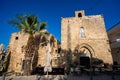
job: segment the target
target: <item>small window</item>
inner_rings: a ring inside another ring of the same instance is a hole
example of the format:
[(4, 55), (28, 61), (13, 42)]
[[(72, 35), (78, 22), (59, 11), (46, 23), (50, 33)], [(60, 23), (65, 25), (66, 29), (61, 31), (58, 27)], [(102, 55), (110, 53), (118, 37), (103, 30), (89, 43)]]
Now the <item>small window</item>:
[(84, 38), (85, 36), (84, 28), (82, 26), (80, 29), (80, 34), (81, 38)]
[(78, 17), (82, 17), (82, 14), (80, 13), (78, 13)]
[(15, 37), (15, 40), (18, 40), (18, 37)]

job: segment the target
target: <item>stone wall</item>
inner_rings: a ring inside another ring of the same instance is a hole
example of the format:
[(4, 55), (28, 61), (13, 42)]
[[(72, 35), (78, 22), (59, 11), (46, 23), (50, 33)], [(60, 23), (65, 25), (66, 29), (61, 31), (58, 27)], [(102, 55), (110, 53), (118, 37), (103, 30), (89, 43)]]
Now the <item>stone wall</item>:
[[(28, 44), (28, 40), (30, 35), (21, 31), (22, 32), (14, 33), (13, 33), (10, 40), (9, 47), (8, 49), (11, 54), (10, 59), (8, 70), (8, 72), (10, 71), (21, 72), (23, 68), (24, 63), (23, 65), (25, 59), (26, 47)], [(40, 33), (36, 33), (33, 35), (35, 40), (34, 39), (35, 43), (34, 41), (35, 48), (33, 49), (35, 49), (33, 55), (35, 55), (31, 58), (32, 60), (32, 65), (35, 66), (31, 69), (34, 69), (36, 66), (41, 65), (42, 67), (46, 66), (43, 64), (45, 63), (46, 55), (46, 51), (45, 46), (46, 48), (45, 41), (46, 39), (41, 38), (39, 34)], [(58, 45), (59, 47), (58, 40), (54, 38), (55, 37), (50, 34), (51, 36), (49, 40), (51, 40), (51, 45), (52, 53), (51, 51), (52, 57), (52, 67), (60, 66), (59, 65), (58, 66), (59, 62), (60, 61), (56, 60), (59, 56), (58, 51), (57, 53), (58, 49)]]
[[(79, 11), (77, 12), (76, 10), (75, 15), (75, 17), (62, 18), (61, 25), (62, 25), (61, 30), (61, 41), (62, 39), (61, 45), (62, 49), (67, 51), (71, 50), (72, 54), (72, 59), (74, 56), (76, 50), (78, 54), (83, 53), (85, 53), (92, 56), (89, 57), (95, 57), (93, 58), (101, 59), (106, 63), (112, 64), (112, 58), (110, 50), (111, 50), (109, 45), (109, 41), (107, 35), (104, 23), (104, 19), (102, 15), (85, 16), (84, 13), (84, 11)], [(84, 31), (82, 34), (80, 31), (81, 27)], [(79, 13), (81, 13), (81, 16), (79, 16)], [(81, 48), (84, 48), (82, 51)], [(84, 51), (86, 50), (87, 52)]]
[(10, 61), (8, 69), (8, 73), (10, 71), (16, 71), (20, 72), (21, 70), (22, 65), (21, 67), (22, 63), (22, 62), (24, 59), (24, 55), (25, 55), (22, 50), (23, 50), (24, 46), (28, 45), (27, 44), (28, 39), (29, 35), (21, 32), (17, 32), (19, 33), (13, 33), (10, 40), (9, 47), (8, 49), (11, 55), (10, 56)]

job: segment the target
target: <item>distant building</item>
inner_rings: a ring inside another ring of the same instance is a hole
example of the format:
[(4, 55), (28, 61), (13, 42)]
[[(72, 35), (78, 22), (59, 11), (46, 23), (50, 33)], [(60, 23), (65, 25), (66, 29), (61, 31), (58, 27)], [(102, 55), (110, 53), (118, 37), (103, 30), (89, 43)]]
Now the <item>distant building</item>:
[(114, 63), (118, 62), (116, 63), (120, 64), (120, 22), (115, 25), (109, 30), (108, 31), (108, 36), (110, 40), (110, 44), (113, 58)]
[(63, 52), (67, 52), (64, 54), (69, 58), (66, 58), (67, 63), (75, 63), (75, 62), (79, 65), (84, 65), (91, 64), (89, 63), (95, 59), (102, 60), (103, 60), (104, 63), (112, 64), (112, 60), (111, 51), (109, 43), (109, 41), (105, 27), (104, 23), (104, 19), (102, 15), (98, 15), (86, 16), (85, 15), (84, 11), (76, 11), (75, 13), (75, 17), (72, 17), (62, 18), (61, 25), (61, 47), (63, 50)]

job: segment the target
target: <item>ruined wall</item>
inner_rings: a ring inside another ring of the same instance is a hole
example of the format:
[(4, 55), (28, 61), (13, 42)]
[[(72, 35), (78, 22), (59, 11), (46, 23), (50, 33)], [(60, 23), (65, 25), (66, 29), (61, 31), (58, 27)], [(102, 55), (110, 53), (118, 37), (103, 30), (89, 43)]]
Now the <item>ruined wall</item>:
[[(19, 33), (13, 33), (10, 40), (9, 47), (8, 49), (11, 54), (10, 59), (9, 67), (8, 68), (8, 72), (10, 71), (21, 72), (23, 67), (23, 62), (25, 59), (25, 53), (26, 49), (25, 51), (26, 48), (25, 48), (28, 42), (29, 37), (30, 35), (26, 33), (22, 32), (17, 32)], [(32, 65), (35, 67), (34, 65), (39, 66), (37, 65), (41, 65), (42, 67), (46, 66), (43, 64), (46, 62), (44, 62), (46, 58), (46, 51), (45, 46), (46, 48), (45, 44), (42, 44), (46, 42), (43, 40), (42, 42), (41, 39), (39, 36), (41, 36), (37, 33), (36, 35), (36, 33), (33, 35), (35, 40), (34, 39), (35, 43), (34, 41), (35, 45), (35, 49), (34, 47), (35, 50), (33, 54), (35, 54), (32, 59)], [(57, 51), (58, 49), (58, 40), (56, 39), (52, 36), (52, 40), (55, 40), (51, 42), (51, 46), (52, 52), (51, 51), (52, 57), (52, 67), (54, 67), (58, 66), (59, 62), (58, 64), (59, 61), (55, 62), (58, 56), (55, 55), (59, 55)]]
[(27, 43), (29, 35), (21, 32), (17, 32), (19, 33), (13, 33), (10, 40), (9, 47), (8, 49), (11, 54), (10, 57), (10, 61), (8, 69), (8, 73), (10, 71), (16, 71), (20, 72), (21, 70), (22, 65), (21, 67), (22, 63), (22, 62), (24, 59), (24, 55), (25, 55), (22, 50), (23, 50), (24, 47)]
[[(112, 64), (112, 59), (111, 55), (110, 48), (109, 44), (108, 39), (105, 28), (103, 16), (101, 15), (86, 16), (84, 15), (84, 11), (76, 11), (75, 13), (75, 17), (62, 18), (61, 25), (62, 25), (61, 30), (61, 38), (62, 40), (61, 45), (63, 50), (65, 50), (69, 51), (69, 48), (73, 54), (71, 55), (73, 59), (73, 55), (76, 49), (78, 49), (79, 52), (78, 53), (82, 52), (82, 51), (79, 50), (84, 47), (85, 48), (89, 51), (89, 55), (93, 54), (92, 55), (92, 57), (96, 58), (101, 59), (106, 63)], [(82, 28), (84, 30), (83, 35), (80, 30)], [(84, 53), (84, 50), (83, 52)]]

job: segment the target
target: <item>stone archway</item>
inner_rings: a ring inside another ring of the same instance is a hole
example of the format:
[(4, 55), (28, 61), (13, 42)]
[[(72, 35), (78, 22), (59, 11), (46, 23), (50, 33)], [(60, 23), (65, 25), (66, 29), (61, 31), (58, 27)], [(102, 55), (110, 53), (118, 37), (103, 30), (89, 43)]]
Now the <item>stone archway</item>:
[(79, 64), (79, 65), (83, 66), (90, 67), (91, 61), (91, 60), (95, 55), (93, 48), (89, 45), (84, 43), (85, 44), (82, 44), (76, 47), (77, 51), (77, 58), (80, 60), (76, 60), (80, 62), (78, 62)]
[(91, 58), (95, 56), (95, 54), (94, 49), (89, 45), (84, 43), (78, 46), (78, 51), (80, 54), (81, 56), (83, 54)]

